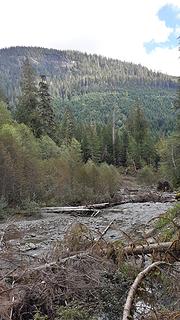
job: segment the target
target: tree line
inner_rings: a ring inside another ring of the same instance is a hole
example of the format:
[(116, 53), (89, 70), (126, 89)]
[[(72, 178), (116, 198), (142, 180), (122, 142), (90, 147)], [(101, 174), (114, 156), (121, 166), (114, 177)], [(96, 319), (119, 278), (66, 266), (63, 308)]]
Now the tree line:
[(175, 185), (179, 185), (179, 173), (180, 169), (179, 156), (179, 95), (176, 103), (178, 124), (176, 132), (170, 138), (157, 140), (157, 137), (153, 136), (143, 110), (138, 101), (124, 121), (123, 126), (118, 126), (116, 116), (116, 106), (112, 106), (112, 115), (105, 124), (94, 121), (88, 122), (76, 121), (72, 110), (68, 105), (63, 107), (65, 111), (61, 118), (57, 117), (56, 109), (49, 91), (49, 86), (45, 75), (41, 75), (40, 82), (28, 58), (23, 62), (21, 80), (21, 92), (14, 112), (9, 111), (6, 97), (1, 92), (0, 99), (0, 194), (0, 206), (3, 210), (7, 207), (22, 206), (26, 207), (29, 203), (50, 204), (60, 204), (85, 203), (93, 201), (109, 200), (114, 195), (119, 186), (120, 172), (138, 172), (149, 168), (151, 176), (161, 170), (163, 176), (168, 176)]

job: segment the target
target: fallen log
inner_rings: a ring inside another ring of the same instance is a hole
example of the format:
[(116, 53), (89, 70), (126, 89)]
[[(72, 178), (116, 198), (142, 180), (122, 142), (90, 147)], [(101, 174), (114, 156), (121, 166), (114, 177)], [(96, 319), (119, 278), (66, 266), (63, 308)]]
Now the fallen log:
[(80, 206), (74, 206), (56, 207), (45, 207), (41, 208), (41, 211), (44, 213), (70, 213), (74, 212), (81, 213), (88, 213), (90, 214), (95, 213), (99, 210), (106, 208), (110, 206), (110, 203), (108, 202), (105, 203), (95, 204)]
[[(178, 244), (176, 247), (175, 242), (170, 242), (140, 246), (135, 247), (131, 246), (124, 247), (123, 250), (124, 254), (128, 256), (129, 255), (135, 255), (148, 254), (156, 252), (172, 253), (176, 255), (180, 255), (180, 250), (179, 243), (180, 242), (176, 241)], [(93, 257), (91, 253), (93, 247), (96, 243), (97, 242), (102, 239), (103, 235), (106, 233), (113, 223), (115, 221), (112, 221), (106, 228), (97, 240), (93, 245), (93, 246), (86, 251), (78, 253), (68, 257), (57, 260), (59, 261), (54, 261), (50, 263), (43, 264), (36, 267), (28, 268), (25, 272), (29, 273), (44, 270), (48, 268), (52, 268), (60, 265), (68, 261), (69, 260), (80, 259), (87, 256), (91, 256)], [(13, 277), (17, 278), (20, 276), (16, 275), (13, 275)]]
[(42, 212), (45, 213), (70, 213), (74, 212), (81, 213), (90, 213), (94, 212), (94, 209), (83, 208), (71, 207), (55, 207), (57, 208), (42, 209)]
[(131, 287), (130, 288), (127, 298), (124, 308), (123, 315), (123, 319), (121, 320), (127, 320), (132, 319), (131, 312), (132, 307), (135, 296), (139, 285), (146, 276), (155, 268), (161, 265), (167, 264), (166, 262), (162, 261), (158, 261), (156, 262), (155, 262), (150, 265), (138, 274)]
[(128, 255), (136, 255), (147, 254), (151, 254), (155, 252), (159, 252), (174, 251), (179, 251), (180, 253), (180, 243), (179, 245), (177, 240), (177, 246), (175, 242), (174, 243), (172, 242), (158, 243), (142, 245), (134, 246), (133, 245), (125, 247), (124, 250), (125, 254)]

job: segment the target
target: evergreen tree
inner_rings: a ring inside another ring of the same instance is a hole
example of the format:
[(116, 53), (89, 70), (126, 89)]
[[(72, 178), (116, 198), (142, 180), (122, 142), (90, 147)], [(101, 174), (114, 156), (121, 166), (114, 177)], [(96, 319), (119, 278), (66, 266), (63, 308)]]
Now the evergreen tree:
[(126, 167), (127, 166), (128, 154), (128, 149), (129, 139), (127, 130), (124, 128), (122, 131), (121, 136), (120, 153), (120, 158), (119, 162), (122, 166)]
[[(176, 118), (176, 128), (174, 133), (170, 137), (167, 141), (167, 146), (164, 154), (163, 154), (165, 162), (164, 163), (166, 169), (174, 185), (178, 187), (180, 186), (180, 76), (178, 79), (178, 83), (177, 94), (175, 102)], [(179, 39), (180, 41), (180, 36)]]
[(129, 116), (127, 122), (127, 128), (129, 132), (133, 137), (138, 145), (142, 143), (147, 135), (148, 127), (143, 110), (139, 107), (141, 106), (137, 106)]
[(36, 134), (38, 130), (39, 125), (38, 112), (38, 91), (36, 85), (36, 76), (35, 72), (30, 63), (28, 58), (27, 57), (22, 66), (21, 85), (21, 96), (19, 97), (19, 101), (17, 107), (16, 114), (16, 118), (18, 122), (23, 123), (29, 126), (33, 131)]
[(143, 110), (138, 106), (134, 110), (130, 115), (128, 118), (127, 123), (126, 125), (129, 137), (128, 153), (130, 162), (133, 162), (133, 165), (137, 168), (135, 169), (139, 169), (145, 164), (150, 164), (154, 165), (157, 158), (157, 154), (155, 150), (153, 138), (152, 140), (150, 132)]
[(8, 104), (8, 100), (2, 88), (0, 86), (0, 101), (4, 102), (4, 103)]
[(176, 125), (177, 123), (177, 129), (180, 133), (180, 76), (178, 79), (178, 83), (177, 96), (175, 102), (175, 107), (177, 114)]
[(0, 101), (0, 127), (4, 124), (9, 123), (13, 122), (12, 121), (11, 113), (10, 112), (7, 108), (7, 105), (2, 101)]
[(52, 138), (54, 138), (55, 134), (55, 116), (52, 104), (52, 100), (51, 96), (49, 92), (49, 88), (47, 83), (46, 76), (44, 75), (41, 76), (41, 80), (39, 83), (39, 104), (38, 109), (39, 113), (40, 125), (38, 135), (43, 135), (47, 134), (48, 135)]
[(63, 139), (66, 144), (69, 144), (74, 136), (75, 130), (75, 122), (71, 109), (68, 107), (66, 107), (64, 115), (62, 122), (62, 134), (61, 134)]

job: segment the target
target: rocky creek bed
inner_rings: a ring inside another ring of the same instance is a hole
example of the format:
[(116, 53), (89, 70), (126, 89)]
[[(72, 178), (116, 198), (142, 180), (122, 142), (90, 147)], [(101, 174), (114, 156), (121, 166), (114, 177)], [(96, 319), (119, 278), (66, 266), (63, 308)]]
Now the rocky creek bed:
[[(43, 256), (51, 249), (55, 242), (62, 239), (68, 229), (75, 223), (81, 223), (86, 225), (89, 229), (93, 230), (94, 234), (98, 236), (108, 225), (112, 221), (114, 221), (107, 233), (105, 237), (112, 240), (119, 239), (125, 240), (126, 242), (130, 241), (132, 234), (133, 236), (133, 241), (136, 238), (140, 238), (144, 236), (144, 232), (147, 232), (149, 227), (148, 222), (152, 219), (159, 216), (170, 208), (174, 206), (174, 202), (167, 202), (163, 203), (159, 202), (146, 202), (142, 203), (127, 203), (115, 206), (111, 208), (103, 209), (96, 217), (86, 216), (81, 216), (74, 214), (60, 213), (42, 213), (41, 219), (23, 219), (19, 221), (12, 219), (11, 222), (0, 224), (1, 250), (3, 250), (3, 246), (10, 246), (14, 249), (32, 256), (41, 257)], [(128, 238), (125, 233), (130, 236)]]
[[(99, 303), (98, 320), (111, 319), (111, 313), (117, 316), (112, 319), (121, 318), (127, 291), (131, 284), (137, 267), (142, 263), (149, 263), (149, 258), (143, 259), (136, 259), (134, 266), (134, 255), (129, 265), (132, 275), (118, 274), (117, 265), (112, 258), (107, 260), (99, 255), (98, 258), (77, 250), (78, 255), (73, 253), (74, 245), (70, 250), (64, 241), (65, 246), (61, 252), (61, 241), (74, 224), (79, 223), (85, 225), (93, 236), (99, 241), (103, 232), (108, 229), (103, 237), (107, 242), (120, 239), (127, 245), (144, 238), (149, 242), (153, 241), (152, 233), (154, 220), (176, 204), (174, 194), (157, 193), (152, 191), (138, 190), (121, 190), (115, 200), (122, 203), (98, 211), (97, 216), (79, 214), (75, 212), (49, 212), (50, 208), (41, 210), (41, 217), (28, 219), (15, 217), (8, 221), (0, 224), (0, 255), (1, 285), (4, 290), (1, 296), (0, 315), (4, 299), (9, 320), (9, 312), (14, 312), (14, 319), (31, 319), (36, 310), (36, 303), (46, 314), (51, 315), (50, 319), (54, 319), (52, 314), (56, 309), (57, 298), (61, 297), (60, 306), (68, 296), (70, 302), (72, 295), (80, 304), (84, 302), (87, 309), (91, 306), (87, 304), (89, 291), (95, 298), (90, 302), (97, 304), (100, 296), (104, 304), (109, 305), (109, 309), (102, 309), (102, 302)], [(141, 298), (134, 302), (138, 313), (145, 314), (145, 309), (149, 310), (149, 305)], [(154, 286), (156, 294), (166, 294), (155, 281)], [(173, 297), (167, 301), (174, 303), (177, 299)], [(17, 299), (13, 307), (12, 299)], [(65, 291), (61, 290), (64, 283)], [(8, 297), (5, 292), (11, 292)], [(27, 313), (32, 316), (26, 318)]]

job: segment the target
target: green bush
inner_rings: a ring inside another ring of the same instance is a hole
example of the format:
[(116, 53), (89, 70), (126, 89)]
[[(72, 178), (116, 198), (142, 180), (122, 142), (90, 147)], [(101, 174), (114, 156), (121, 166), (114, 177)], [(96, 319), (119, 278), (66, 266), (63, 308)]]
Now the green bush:
[(3, 196), (0, 198), (0, 219), (3, 219), (6, 213), (7, 206), (8, 206), (7, 202)]
[(146, 166), (143, 167), (138, 173), (138, 174), (137, 178), (140, 183), (148, 185), (152, 185), (156, 183), (157, 183), (158, 177), (157, 178), (157, 173), (155, 172), (151, 166), (146, 165)]
[(26, 200), (22, 200), (22, 202), (19, 208), (20, 213), (24, 214), (25, 215), (29, 216), (33, 215), (38, 216), (40, 215), (40, 208), (38, 204), (36, 202), (29, 199), (24, 199)]
[(34, 316), (33, 320), (48, 320), (48, 317), (46, 316), (41, 315), (41, 314), (38, 310)]
[(88, 312), (85, 311), (78, 307), (70, 307), (66, 306), (68, 307), (60, 307), (57, 312), (57, 316), (56, 316), (55, 320), (90, 320), (92, 319), (88, 313)]

